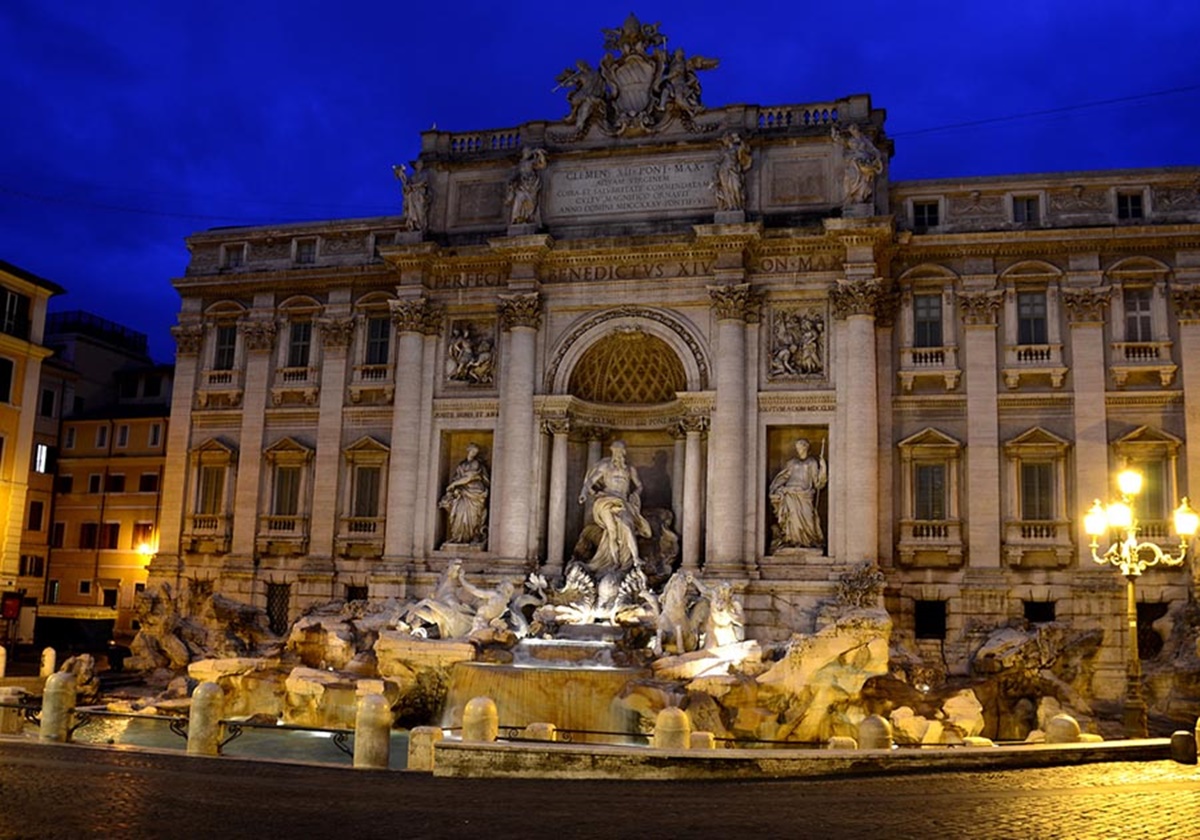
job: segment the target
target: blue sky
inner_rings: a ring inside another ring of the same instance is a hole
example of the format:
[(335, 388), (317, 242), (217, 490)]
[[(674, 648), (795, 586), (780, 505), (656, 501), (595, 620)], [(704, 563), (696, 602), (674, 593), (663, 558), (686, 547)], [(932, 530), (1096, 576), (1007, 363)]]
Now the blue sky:
[(566, 115), (565, 94), (551, 92), (556, 74), (580, 57), (594, 63), (602, 54), (601, 28), (618, 26), (632, 9), (646, 22), (659, 21), (672, 47), (721, 60), (721, 67), (701, 75), (705, 105), (814, 103), (863, 92), (888, 111), (887, 131), (894, 140), (893, 179), (1200, 164), (1200, 2), (949, 1), (945, 2), (678, 2), (539, 4), (381, 2), (69, 0), (7, 0), (0, 11), (0, 96), (9, 118), (0, 143), (0, 257), (67, 287), (54, 309), (85, 309), (147, 332), (156, 359), (170, 360), (178, 299), (170, 283), (188, 263), (183, 237), (211, 226), (396, 214), (400, 201), (390, 165), (416, 157), (420, 130), (497, 128)]

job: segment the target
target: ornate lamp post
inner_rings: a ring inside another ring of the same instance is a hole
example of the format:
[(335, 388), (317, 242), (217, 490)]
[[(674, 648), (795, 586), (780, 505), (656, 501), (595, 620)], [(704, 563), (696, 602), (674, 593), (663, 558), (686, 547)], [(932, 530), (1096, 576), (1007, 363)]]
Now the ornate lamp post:
[[(1148, 568), (1155, 565), (1178, 566), (1183, 562), (1192, 538), (1200, 524), (1200, 517), (1190, 506), (1185, 496), (1174, 514), (1174, 528), (1181, 541), (1176, 554), (1165, 550), (1155, 543), (1138, 539), (1139, 526), (1133, 508), (1133, 500), (1142, 489), (1143, 478), (1140, 472), (1128, 468), (1116, 476), (1121, 499), (1104, 507), (1098, 498), (1084, 517), (1085, 532), (1091, 537), (1090, 545), (1094, 561), (1099, 564), (1116, 566), (1126, 578), (1126, 612), (1128, 628), (1127, 673), (1123, 717), (1126, 733), (1131, 737), (1147, 737), (1147, 708), (1142, 694), (1141, 669), (1138, 647), (1136, 580)], [(1121, 535), (1103, 554), (1098, 553), (1099, 538), (1115, 530)]]

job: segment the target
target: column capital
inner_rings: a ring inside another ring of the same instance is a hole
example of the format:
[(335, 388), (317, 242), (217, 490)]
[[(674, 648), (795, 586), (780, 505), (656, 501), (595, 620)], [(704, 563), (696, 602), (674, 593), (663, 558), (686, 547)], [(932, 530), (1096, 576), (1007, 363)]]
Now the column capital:
[(248, 351), (268, 351), (272, 349), (277, 331), (277, 325), (272, 321), (253, 320), (239, 323), (239, 328)]
[(406, 300), (394, 300), (389, 302), (392, 318), (399, 332), (418, 332), (427, 335), (440, 335), (442, 328), (442, 307), (427, 298), (420, 297)]
[(566, 435), (570, 432), (572, 425), (570, 418), (562, 417), (555, 417), (553, 418), (546, 418), (541, 420), (541, 429), (543, 433), (551, 436)]
[(676, 429), (680, 435), (685, 436), (690, 433), (702, 433), (708, 430), (710, 423), (710, 419), (708, 416), (688, 414), (681, 418), (678, 423)]
[(513, 294), (499, 294), (499, 311), (503, 330), (508, 331), (521, 327), (537, 330), (540, 326), (542, 310), (540, 293), (535, 292)]
[(352, 318), (322, 318), (317, 320), (317, 324), (320, 331), (324, 348), (345, 348), (349, 346), (352, 340), (355, 323)]
[(1003, 292), (998, 290), (980, 292), (963, 292), (958, 294), (958, 305), (964, 324), (968, 326), (995, 326), (998, 322), (998, 317), (1003, 298)]
[(718, 321), (727, 320), (735, 320), (743, 322), (757, 322), (761, 301), (748, 282), (737, 284), (707, 287), (710, 297), (710, 302)]
[(1172, 302), (1178, 318), (1181, 322), (1200, 322), (1200, 284), (1193, 284), (1185, 286), (1176, 286), (1171, 289)]
[(1073, 326), (1094, 325), (1103, 325), (1112, 290), (1110, 286), (1101, 287), (1063, 288), (1063, 304), (1066, 309), (1069, 323)]
[(881, 307), (891, 296), (885, 288), (882, 279), (875, 278), (870, 280), (840, 281), (830, 290), (830, 298), (833, 308), (834, 319), (843, 320), (855, 315), (877, 316)]
[(195, 355), (199, 353), (205, 331), (201, 324), (176, 325), (171, 328), (171, 333), (176, 343), (177, 349), (177, 355)]

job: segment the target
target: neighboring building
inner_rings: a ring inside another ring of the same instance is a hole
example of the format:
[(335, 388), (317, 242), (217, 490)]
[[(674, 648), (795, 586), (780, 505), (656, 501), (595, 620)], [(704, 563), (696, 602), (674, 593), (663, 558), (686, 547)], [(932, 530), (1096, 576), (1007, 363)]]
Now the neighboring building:
[[(1141, 512), (1149, 533), (1164, 540), (1167, 514), (1200, 471), (1200, 365), (1200, 167), (889, 183), (884, 113), (862, 96), (805, 105), (701, 107), (696, 73), (706, 63), (669, 57), (653, 26), (613, 31), (604, 72), (622, 74), (619, 102), (584, 63), (561, 80), (573, 90), (568, 121), (462, 133), (425, 132), (404, 216), (213, 230), (190, 237), (191, 265), (175, 285), (182, 298), (159, 550), (151, 574), (198, 593), (217, 591), (264, 607), (279, 630), (309, 604), (333, 598), (424, 594), (451, 558), (464, 557), (468, 571), (517, 579), (535, 567), (553, 575), (581, 551), (583, 477), (615, 440), (623, 440), (644, 484), (642, 506), (660, 537), (677, 533), (681, 567), (735, 581), (747, 604), (747, 634), (770, 640), (813, 629), (840, 573), (866, 559), (884, 567), (896, 630), (961, 672), (981, 634), (1012, 620), (1064, 619), (1105, 632), (1095, 693), (1114, 698), (1123, 690), (1123, 588), (1119, 574), (1093, 564), (1080, 521), (1092, 498), (1111, 496), (1110, 474), (1126, 461), (1141, 466), (1150, 481)], [(811, 472), (809, 497), (821, 529), (782, 527), (767, 491), (803, 437), (828, 463), (828, 486)], [(441, 496), (472, 442), (490, 471), (486, 527), (452, 543)], [(1185, 569), (1148, 574), (1137, 588), (1150, 613), (1184, 603), (1195, 584)]]
[[(32, 495), (30, 491), (30, 474), (35, 447), (35, 421), (39, 398), (40, 373), (43, 362), (53, 352), (42, 345), (48, 298), (64, 291), (58, 285), (7, 262), (0, 261), (0, 509), (4, 514), (0, 519), (0, 592), (16, 592), (25, 597), (31, 593), (27, 585), (37, 578), (36, 560), (25, 558), (22, 548), (23, 534), (31, 513), (27, 508), (27, 496), (34, 511), (46, 504), (44, 481), (35, 481)], [(0, 621), (0, 637), (9, 642), (27, 628), (31, 612), (23, 608), (18, 622)], [(38, 446), (45, 444), (44, 438), (37, 435)]]

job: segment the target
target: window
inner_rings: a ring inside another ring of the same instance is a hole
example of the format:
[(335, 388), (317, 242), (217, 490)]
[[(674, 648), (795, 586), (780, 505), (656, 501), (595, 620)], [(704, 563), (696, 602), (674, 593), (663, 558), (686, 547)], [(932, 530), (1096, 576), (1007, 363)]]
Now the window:
[(935, 464), (917, 464), (914, 468), (914, 518), (918, 520), (933, 520), (938, 521), (946, 519), (946, 466), (943, 462)]
[(102, 490), (102, 478), (101, 474), (90, 474), (88, 480), (88, 493), (93, 494), (99, 494)]
[(1034, 624), (1052, 622), (1056, 620), (1056, 606), (1054, 601), (1044, 601), (1024, 600), (1023, 604), (1024, 616), (1027, 621)]
[(295, 321), (290, 324), (288, 348), (287, 367), (302, 368), (308, 366), (312, 339), (312, 321)]
[(1012, 201), (1012, 214), (1014, 223), (1027, 224), (1036, 224), (1039, 220), (1039, 200), (1037, 196), (1013, 196)]
[(1020, 502), (1021, 520), (1026, 521), (1045, 521), (1054, 519), (1054, 479), (1055, 465), (1050, 462), (1032, 462), (1022, 461), (1020, 465)]
[(1152, 291), (1148, 288), (1127, 288), (1122, 291), (1125, 314), (1125, 342), (1153, 342), (1151, 310), (1151, 299)]
[(373, 518), (379, 516), (380, 491), (382, 480), (382, 468), (371, 464), (370, 466), (357, 466), (354, 471), (354, 493), (352, 506), (353, 516), (357, 518)]
[(144, 377), (143, 392), (143, 396), (147, 398), (155, 398), (160, 396), (162, 392), (162, 377), (156, 374), (151, 374)]
[(43, 389), (41, 393), (41, 398), (39, 404), (39, 416), (46, 418), (53, 418), (55, 413), (56, 397), (54, 390), (50, 389)]
[(101, 425), (96, 428), (95, 443), (96, 449), (102, 449), (108, 447), (108, 435), (109, 429), (107, 425)]
[(124, 448), (128, 446), (130, 428), (128, 424), (121, 424), (117, 426), (116, 435), (116, 447), (120, 448)]
[(57, 521), (52, 524), (49, 544), (51, 548), (63, 548), (65, 541), (65, 535), (66, 523), (61, 521)]
[(27, 524), (27, 530), (36, 532), (40, 532), (43, 528), (44, 506), (44, 502), (38, 500), (34, 500), (29, 503), (29, 508)]
[(205, 465), (200, 468), (199, 475), (197, 504), (196, 509), (198, 514), (211, 515), (224, 513), (225, 483), (226, 468), (222, 465)]
[(942, 298), (940, 294), (915, 294), (913, 301), (914, 347), (926, 348), (939, 347), (943, 346), (942, 325)]
[(99, 548), (104, 549), (113, 550), (118, 548), (119, 542), (120, 524), (116, 522), (106, 522), (101, 525), (99, 536)]
[(369, 590), (368, 586), (345, 585), (345, 601), (367, 601), (369, 598)]
[(92, 581), (89, 579), (86, 579), (78, 581), (78, 594), (83, 595), (90, 595), (92, 590)]
[(295, 516), (299, 513), (301, 469), (298, 465), (276, 465), (273, 477), (272, 502), (272, 514), (276, 516)]
[(161, 445), (162, 431), (162, 423), (154, 423), (150, 425), (148, 432), (148, 446), (155, 449)]
[(372, 317), (367, 319), (367, 332), (365, 364), (372, 365), (385, 365), (389, 363), (390, 349), (390, 333), (391, 325), (389, 317)]
[(109, 608), (116, 609), (118, 604), (119, 588), (105, 587), (102, 590), (102, 606)]
[(0, 402), (11, 403), (13, 381), (14, 375), (14, 364), (12, 360), (6, 358), (0, 357)]
[(94, 522), (86, 522), (81, 524), (80, 529), (80, 536), (79, 547), (82, 549), (94, 549), (98, 547), (99, 533), (99, 524)]
[(943, 600), (916, 600), (914, 604), (914, 630), (916, 639), (923, 639), (944, 640), (947, 632), (947, 602)]
[(244, 265), (246, 260), (246, 245), (243, 243), (227, 244), (223, 246), (223, 258), (222, 263), (224, 268), (238, 268)]
[(124, 493), (126, 486), (125, 474), (109, 474), (106, 478), (106, 492), (111, 493)]
[(212, 366), (214, 370), (232, 370), (234, 366), (237, 336), (237, 324), (221, 324), (216, 327), (214, 337), (214, 353)]
[(42, 577), (45, 572), (45, 562), (43, 557), (34, 555), (21, 555), (20, 560), (19, 575), (29, 577)]
[(69, 494), (73, 492), (73, 475), (65, 474), (56, 477), (54, 487), (56, 493), (65, 494)]
[(64, 448), (68, 450), (73, 450), (75, 447), (76, 433), (76, 429), (73, 425), (66, 428), (64, 436)]
[(30, 328), (30, 313), (31, 303), (30, 298), (7, 289), (0, 289), (0, 331), (24, 339), (29, 338)]
[(1018, 344), (1023, 345), (1039, 345), (1046, 344), (1048, 340), (1047, 308), (1046, 293), (1042, 291), (1024, 291), (1017, 294)]
[(153, 523), (149, 522), (136, 522), (133, 526), (131, 547), (135, 550), (140, 550), (142, 546), (153, 547)]
[(939, 226), (939, 203), (935, 200), (933, 201), (913, 201), (913, 222), (915, 228), (920, 229)]
[(33, 466), (34, 471), (40, 474), (48, 474), (52, 472), (54, 467), (54, 455), (53, 448), (46, 444), (42, 443), (35, 444)]
[(46, 593), (46, 603), (55, 604), (59, 602), (60, 594), (60, 580), (51, 580), (47, 582)]
[(139, 478), (138, 493), (153, 493), (158, 491), (159, 485), (159, 475), (156, 473), (142, 473)]
[(1123, 220), (1144, 219), (1143, 204), (1143, 195), (1139, 192), (1117, 193), (1117, 218)]
[(310, 264), (315, 263), (317, 243), (315, 239), (302, 239), (296, 240), (295, 247), (295, 261), (299, 264)]

